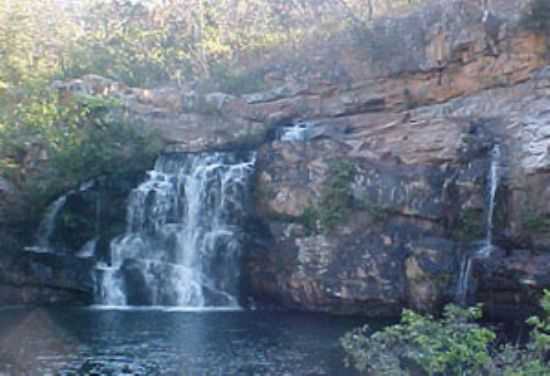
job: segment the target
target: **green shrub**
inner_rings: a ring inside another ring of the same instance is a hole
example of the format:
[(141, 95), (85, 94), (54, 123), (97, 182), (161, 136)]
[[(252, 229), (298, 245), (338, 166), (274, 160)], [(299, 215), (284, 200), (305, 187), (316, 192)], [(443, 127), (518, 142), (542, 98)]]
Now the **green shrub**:
[(313, 207), (307, 207), (304, 211), (301, 217), (300, 221), (304, 226), (306, 235), (312, 235), (318, 233), (319, 227), (319, 215), (317, 209)]
[(481, 317), (481, 309), (477, 307), (464, 309), (453, 305), (446, 306), (442, 320), (437, 320), (430, 316), (423, 316), (408, 310), (404, 310), (400, 323), (389, 327), (368, 337), (368, 328), (362, 328), (346, 335), (342, 340), (342, 344), (351, 361), (359, 371), (369, 375), (404, 375), (407, 368), (418, 368), (428, 375), (441, 375), (452, 376), (481, 374), (491, 362), (488, 346), (495, 338), (495, 334), (489, 330), (470, 322)]
[(266, 85), (263, 75), (261, 71), (251, 72), (241, 72), (222, 64), (214, 64), (211, 69), (211, 78), (208, 80), (214, 84), (212, 84), (213, 88), (222, 92), (240, 95), (263, 91), (266, 89)]
[[(110, 99), (99, 97), (81, 97), (63, 103), (51, 92), (45, 91), (39, 94), (30, 96), (20, 103), (13, 112), (3, 113), (2, 124), (6, 125), (0, 128), (0, 174), (10, 176), (28, 196), (33, 207), (40, 208), (60, 192), (76, 187), (83, 182), (102, 175), (120, 174), (149, 168), (162, 146), (159, 135), (140, 124), (130, 124), (112, 115), (118, 104)], [(33, 168), (29, 168), (30, 162)]]
[(404, 311), (399, 324), (390, 326), (372, 335), (367, 326), (348, 333), (342, 338), (341, 343), (347, 355), (347, 365), (353, 364), (363, 375), (408, 375), (414, 370), (414, 375), (445, 376), (480, 375), (495, 376), (550, 376), (550, 291), (545, 291), (541, 304), (543, 312), (540, 317), (532, 317), (526, 322), (533, 327), (529, 342), (525, 345), (507, 345), (495, 348), (493, 342), (496, 337), (494, 332), (472, 321), (481, 319), (481, 307), (461, 308), (454, 305), (446, 306), (442, 319), (436, 319), (431, 316), (423, 316), (408, 310)]
[(85, 128), (75, 141), (54, 150), (50, 149), (49, 159), (47, 167), (29, 181), (28, 189), (40, 205), (43, 200), (48, 200), (52, 194), (76, 186), (85, 181), (104, 175), (123, 175), (131, 172), (148, 170), (162, 147), (159, 136), (140, 125), (132, 125), (122, 122), (110, 122)]
[(537, 233), (542, 233), (550, 231), (550, 218), (542, 216), (528, 215), (524, 219), (523, 226), (527, 231)]
[(337, 225), (346, 221), (352, 207), (353, 201), (353, 197), (351, 189), (351, 185), (355, 177), (356, 171), (355, 165), (350, 161), (342, 160), (331, 162), (329, 166), (328, 176), (322, 188), (320, 198), (317, 205), (306, 208), (300, 220), (309, 234), (332, 231)]

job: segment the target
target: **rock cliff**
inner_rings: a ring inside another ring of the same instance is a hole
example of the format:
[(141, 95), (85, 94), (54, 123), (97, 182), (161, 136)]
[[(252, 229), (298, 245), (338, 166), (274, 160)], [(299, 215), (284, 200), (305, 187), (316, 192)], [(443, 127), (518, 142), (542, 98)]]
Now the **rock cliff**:
[(477, 282), (477, 296), (495, 314), (517, 303), (532, 307), (541, 289), (550, 286), (544, 263), (550, 242), (550, 147), (550, 66), (546, 65), (547, 44), (544, 37), (522, 28), (522, 1), (495, 0), (488, 22), (477, 1), (439, 1), (400, 17), (376, 20), (370, 27), (337, 34), (329, 45), (306, 47), (301, 60), (278, 64), (274, 69), (283, 78), (264, 92), (238, 96), (221, 93), (204, 94), (172, 87), (153, 89), (131, 88), (95, 75), (55, 84), (61, 95), (106, 95), (116, 97), (124, 106), (119, 115), (144, 122), (160, 131), (168, 151), (191, 152), (247, 148), (258, 150), (255, 223), (249, 227), (252, 239), (244, 258), (246, 279), (251, 293), (258, 300), (306, 310), (386, 316), (397, 314), (404, 306), (432, 312), (453, 299), (463, 256), (483, 238), (488, 212), (486, 196), (491, 149), (498, 143), (502, 150), (501, 184), (497, 188), (495, 239), (501, 250), (488, 259), (475, 261), (473, 276)]
[(1, 257), (0, 268), (0, 304), (5, 305), (38, 304), (71, 303), (88, 304), (93, 303), (94, 282), (90, 272), (94, 264), (94, 260), (82, 259), (65, 255), (44, 254), (16, 251), (4, 251)]

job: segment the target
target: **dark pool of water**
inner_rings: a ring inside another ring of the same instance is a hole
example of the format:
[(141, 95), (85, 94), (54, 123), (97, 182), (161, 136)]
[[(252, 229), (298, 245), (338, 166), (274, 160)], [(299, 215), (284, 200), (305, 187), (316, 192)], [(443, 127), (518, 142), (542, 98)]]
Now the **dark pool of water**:
[(351, 328), (364, 324), (364, 320), (318, 315), (272, 312), (179, 312), (160, 310), (108, 310), (69, 308), (62, 309), (27, 308), (0, 310), (0, 375), (176, 375), (180, 376), (237, 375), (324, 375), (337, 376), (354, 375), (353, 371), (343, 367), (343, 355), (337, 340)]

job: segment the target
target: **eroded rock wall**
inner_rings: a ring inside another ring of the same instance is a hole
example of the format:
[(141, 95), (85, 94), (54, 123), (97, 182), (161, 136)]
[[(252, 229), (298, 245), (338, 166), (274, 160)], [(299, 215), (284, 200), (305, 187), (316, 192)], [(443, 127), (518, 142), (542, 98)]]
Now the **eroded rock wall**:
[[(447, 11), (436, 7), (410, 16), (418, 21), (407, 26), (412, 35), (404, 54), (411, 65), (395, 67), (391, 59), (377, 79), (361, 81), (324, 97), (317, 110), (310, 108), (314, 130), (307, 142), (292, 143), (276, 141), (259, 149), (258, 209), (274, 235), (271, 251), (262, 249), (251, 261), (252, 282), (260, 298), (267, 296), (301, 309), (389, 316), (404, 306), (431, 312), (454, 298), (460, 266), (466, 253), (485, 236), (490, 149), (496, 144), (500, 144), (504, 155), (500, 168), (502, 179), (497, 191), (496, 230), (499, 245), (505, 250), (482, 262), (492, 268), (476, 266), (474, 278), (479, 280), (477, 298), (487, 303), (489, 311), (495, 315), (513, 301), (533, 307), (542, 288), (550, 286), (540, 275), (544, 267), (532, 268), (534, 256), (546, 252), (548, 227), (546, 223), (547, 129), (546, 110), (548, 106), (547, 73), (542, 52), (545, 44), (539, 37), (522, 31), (517, 24), (519, 14), (510, 7), (495, 15), (500, 23), (497, 35), (490, 35), (476, 15), (476, 4), (454, 2)], [(350, 214), (331, 231), (312, 236), (305, 227), (309, 208), (325, 204), (322, 191), (330, 180), (330, 164), (342, 160), (352, 163), (357, 170), (351, 185)], [(522, 280), (530, 280), (529, 295), (519, 282), (502, 285), (495, 296), (495, 274), (522, 268)], [(523, 254), (514, 250), (520, 247), (532, 250)], [(451, 12), (457, 12), (457, 18), (449, 19)]]
[(4, 250), (0, 258), (0, 305), (41, 304), (51, 304), (68, 303), (89, 304), (93, 303), (94, 281), (91, 272), (94, 262), (89, 259), (81, 259), (65, 255), (44, 254), (16, 251), (10, 251)]

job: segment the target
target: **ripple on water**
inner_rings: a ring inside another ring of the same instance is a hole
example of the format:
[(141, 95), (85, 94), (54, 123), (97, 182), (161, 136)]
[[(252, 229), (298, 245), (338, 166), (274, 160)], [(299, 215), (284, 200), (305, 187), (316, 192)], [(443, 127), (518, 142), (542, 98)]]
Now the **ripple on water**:
[(0, 311), (0, 374), (15, 375), (164, 375), (192, 376), (247, 375), (285, 375), (289, 376), (354, 375), (352, 371), (344, 368), (338, 340), (344, 333), (354, 327), (365, 324), (364, 320), (316, 315), (290, 314), (277, 312), (186, 312), (155, 309), (114, 310), (95, 309), (16, 309)]

